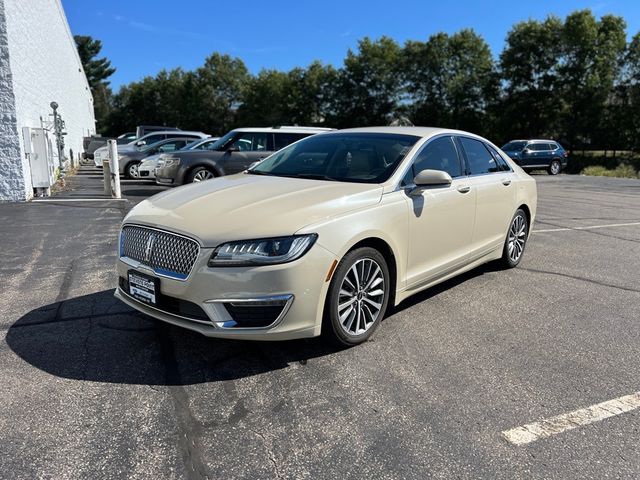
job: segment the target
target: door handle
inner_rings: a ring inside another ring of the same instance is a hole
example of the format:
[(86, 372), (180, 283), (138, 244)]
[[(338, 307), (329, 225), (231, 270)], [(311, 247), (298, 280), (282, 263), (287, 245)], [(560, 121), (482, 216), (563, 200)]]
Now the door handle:
[(471, 187), (469, 186), (461, 186), (456, 189), (461, 193), (468, 193), (471, 189)]
[(509, 186), (511, 184), (511, 180), (507, 179), (503, 179), (502, 182), (503, 185), (505, 186)]

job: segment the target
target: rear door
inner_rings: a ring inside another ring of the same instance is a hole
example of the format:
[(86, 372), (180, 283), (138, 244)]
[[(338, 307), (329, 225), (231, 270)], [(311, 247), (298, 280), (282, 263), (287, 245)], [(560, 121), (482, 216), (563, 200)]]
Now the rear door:
[(464, 154), (470, 187), (476, 192), (476, 203), (474, 229), (471, 244), (470, 260), (472, 261), (488, 253), (497, 247), (503, 244), (509, 223), (514, 212), (514, 204), (516, 196), (513, 173), (506, 163), (495, 158), (489, 146), (478, 139), (461, 136), (457, 139)]
[(277, 151), (305, 137), (309, 136), (309, 134), (280, 132), (276, 132), (278, 133), (274, 133), (274, 151)]

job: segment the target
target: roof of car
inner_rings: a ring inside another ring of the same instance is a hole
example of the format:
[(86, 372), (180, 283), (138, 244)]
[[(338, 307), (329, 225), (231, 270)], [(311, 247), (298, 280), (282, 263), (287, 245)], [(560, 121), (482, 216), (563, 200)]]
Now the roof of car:
[(317, 127), (295, 126), (275, 126), (273, 127), (249, 127), (237, 128), (233, 131), (240, 132), (251, 132), (260, 133), (279, 132), (302, 133), (316, 133), (336, 130), (332, 128)]
[(151, 135), (163, 134), (178, 135), (206, 135), (205, 133), (197, 131), (172, 130), (163, 130), (161, 131), (154, 131), (150, 132), (139, 138), (135, 140), (143, 139)]
[(460, 134), (473, 136), (477, 137), (478, 135), (468, 132), (452, 129), (433, 127), (405, 126), (377, 126), (375, 127), (362, 127), (339, 130), (339, 132), (370, 133), (384, 133), (393, 134), (412, 135), (422, 137), (430, 137), (439, 134)]
[(556, 141), (551, 139), (513, 139), (515, 140), (511, 140), (507, 143), (516, 142), (541, 142), (548, 143), (553, 142), (551, 143), (556, 143)]

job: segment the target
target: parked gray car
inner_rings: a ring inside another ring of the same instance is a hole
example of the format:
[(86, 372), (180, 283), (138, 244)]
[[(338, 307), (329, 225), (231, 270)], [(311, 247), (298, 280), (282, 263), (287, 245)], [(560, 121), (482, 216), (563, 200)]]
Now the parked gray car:
[(271, 127), (267, 128), (242, 128), (231, 131), (212, 144), (208, 144), (208, 149), (204, 150), (182, 151), (160, 156), (155, 174), (157, 184), (174, 186), (201, 181), (220, 176), (237, 173), (243, 171), (256, 162), (260, 161), (276, 151), (300, 139), (333, 129), (309, 127)]
[(164, 153), (173, 152), (179, 150), (189, 143), (193, 142), (193, 138), (189, 137), (179, 137), (162, 140), (150, 145), (137, 148), (133, 150), (129, 150), (119, 156), (119, 170), (121, 175), (125, 175), (126, 177), (135, 179), (139, 178), (138, 167), (142, 160), (150, 156)]

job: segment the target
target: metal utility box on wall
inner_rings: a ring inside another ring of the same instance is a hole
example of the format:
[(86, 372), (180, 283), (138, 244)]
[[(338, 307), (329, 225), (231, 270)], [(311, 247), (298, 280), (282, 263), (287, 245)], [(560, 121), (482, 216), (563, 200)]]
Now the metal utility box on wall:
[(25, 151), (29, 159), (30, 164), (32, 184), (34, 188), (42, 188), (47, 189), (51, 187), (55, 181), (55, 170), (51, 142), (48, 136), (47, 130), (40, 128), (33, 128), (25, 127), (23, 130), (23, 136)]

